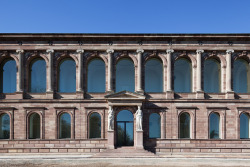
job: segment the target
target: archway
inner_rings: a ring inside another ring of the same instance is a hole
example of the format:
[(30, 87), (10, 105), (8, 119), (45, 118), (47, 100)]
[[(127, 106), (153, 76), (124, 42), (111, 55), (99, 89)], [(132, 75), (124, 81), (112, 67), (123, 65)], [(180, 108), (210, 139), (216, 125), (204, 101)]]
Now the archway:
[(133, 123), (134, 118), (132, 113), (128, 110), (123, 110), (119, 112), (116, 119), (116, 126), (117, 142), (116, 142), (118, 147), (125, 146), (133, 146), (134, 144), (134, 121)]

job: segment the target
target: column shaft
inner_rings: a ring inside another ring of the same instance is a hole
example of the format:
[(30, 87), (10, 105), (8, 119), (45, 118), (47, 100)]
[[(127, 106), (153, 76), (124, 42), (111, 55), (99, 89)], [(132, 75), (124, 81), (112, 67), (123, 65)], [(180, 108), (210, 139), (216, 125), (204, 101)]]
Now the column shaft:
[(46, 51), (47, 53), (49, 58), (48, 73), (48, 85), (47, 92), (53, 92), (53, 56), (54, 50), (48, 50)]
[(77, 91), (80, 92), (84, 91), (83, 90), (83, 56), (84, 50), (77, 50), (79, 60), (78, 69), (78, 81), (77, 79), (78, 83), (78, 87)]
[(196, 51), (197, 53), (197, 72), (196, 70), (197, 74), (196, 72), (197, 76), (197, 91), (202, 91), (201, 82), (201, 77), (202, 79), (201, 72), (201, 60), (202, 52), (203, 54), (204, 50), (198, 50)]
[(142, 67), (142, 54), (144, 51), (145, 50), (138, 49), (137, 52), (138, 63), (137, 74), (137, 90), (138, 92), (142, 92), (143, 91), (142, 88), (142, 74), (141, 76), (142, 70), (141, 71)]
[(19, 61), (18, 72), (19, 75), (17, 76), (19, 77), (17, 87), (17, 92), (23, 92), (23, 55), (24, 51), (22, 50), (16, 50), (16, 51), (18, 54)]
[(112, 65), (113, 65), (112, 61), (113, 57), (112, 59), (112, 55), (114, 52), (114, 50), (107, 50), (108, 56), (108, 92), (112, 92), (113, 91), (112, 78), (112, 73), (113, 69), (112, 71)]
[(235, 50), (227, 50), (226, 53), (227, 53), (226, 58), (227, 63), (226, 70), (226, 91), (228, 92), (232, 91), (231, 82), (231, 56), (234, 51)]
[(173, 50), (168, 50), (166, 51), (167, 53), (167, 91), (171, 92), (172, 90), (172, 80), (171, 82), (172, 78), (172, 76), (171, 69), (172, 71), (171, 64), (171, 54), (175, 51)]

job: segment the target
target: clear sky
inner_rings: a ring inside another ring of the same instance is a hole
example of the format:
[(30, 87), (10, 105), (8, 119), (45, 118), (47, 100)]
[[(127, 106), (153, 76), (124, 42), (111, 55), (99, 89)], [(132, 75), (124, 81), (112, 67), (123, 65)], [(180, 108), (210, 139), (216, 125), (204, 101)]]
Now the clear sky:
[(250, 0), (0, 0), (0, 33), (250, 33)]

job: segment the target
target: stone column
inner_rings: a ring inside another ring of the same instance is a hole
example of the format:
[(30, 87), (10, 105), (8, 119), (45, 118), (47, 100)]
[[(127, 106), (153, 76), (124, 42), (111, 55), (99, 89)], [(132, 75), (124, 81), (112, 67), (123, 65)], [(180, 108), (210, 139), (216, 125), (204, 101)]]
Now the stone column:
[(229, 99), (233, 99), (234, 97), (234, 92), (232, 91), (231, 80), (231, 57), (233, 52), (234, 54), (234, 50), (227, 50), (226, 53), (226, 59), (227, 63), (226, 70), (226, 88), (227, 98)]
[(165, 139), (166, 137), (166, 111), (162, 111), (163, 113), (161, 115), (161, 139)]
[(142, 93), (143, 93), (142, 86), (142, 74), (141, 76), (142, 70), (141, 71), (142, 67), (142, 55), (144, 51), (145, 50), (139, 49), (135, 52), (137, 52), (138, 65), (137, 72), (137, 92)]
[(115, 148), (115, 144), (114, 131), (114, 114), (112, 106), (109, 106), (108, 115), (108, 129), (107, 133), (108, 139), (108, 147), (109, 149), (113, 149)]
[(198, 50), (196, 51), (197, 55), (196, 54), (197, 62), (197, 67), (196, 71), (197, 77), (196, 82), (197, 80), (196, 97), (198, 99), (203, 99), (204, 97), (204, 93), (202, 89), (201, 83), (202, 81), (201, 82), (202, 75), (201, 77), (202, 69), (201, 63), (202, 53), (205, 51), (203, 50)]
[(166, 50), (167, 54), (167, 90), (166, 95), (167, 93), (167, 99), (172, 99), (174, 98), (174, 94), (172, 88), (172, 71), (171, 64), (172, 66), (171, 58), (172, 60), (171, 56), (174, 51), (173, 49), (169, 49), (171, 50)]
[(78, 50), (76, 51), (78, 55), (78, 60), (79, 60), (77, 77), (77, 86), (78, 84), (77, 91), (77, 98), (80, 99), (84, 99), (83, 81), (83, 56), (84, 50)]
[(17, 89), (16, 87), (17, 92), (22, 93), (23, 93), (23, 56), (24, 50), (16, 50), (16, 51), (18, 55), (19, 60), (18, 69), (18, 78)]
[(107, 92), (111, 92), (109, 93), (113, 92), (112, 77), (112, 70), (113, 72), (112, 68), (113, 70), (112, 66), (113, 64), (112, 62), (113, 58), (112, 56), (114, 52), (114, 50), (110, 49), (109, 49), (106, 51), (108, 55), (108, 88)]
[(53, 56), (54, 50), (46, 50), (46, 51), (48, 55), (49, 60), (48, 69), (48, 75), (47, 80), (48, 78), (47, 84), (48, 82), (47, 86), (48, 85), (46, 93), (47, 94), (47, 98), (53, 99), (54, 90), (53, 83), (53, 77), (54, 79), (53, 70)]

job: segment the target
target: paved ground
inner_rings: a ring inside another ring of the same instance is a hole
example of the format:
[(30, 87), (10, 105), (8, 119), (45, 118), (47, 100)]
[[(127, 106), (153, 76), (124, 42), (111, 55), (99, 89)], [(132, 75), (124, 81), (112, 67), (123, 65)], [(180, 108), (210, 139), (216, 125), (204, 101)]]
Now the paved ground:
[(46, 167), (104, 167), (108, 166), (109, 167), (119, 166), (120, 167), (140, 167), (159, 166), (180, 167), (184, 166), (191, 167), (225, 167), (232, 166), (230, 167), (250, 166), (250, 159), (235, 158), (93, 158), (89, 155), (0, 155), (0, 166), (3, 167)]

